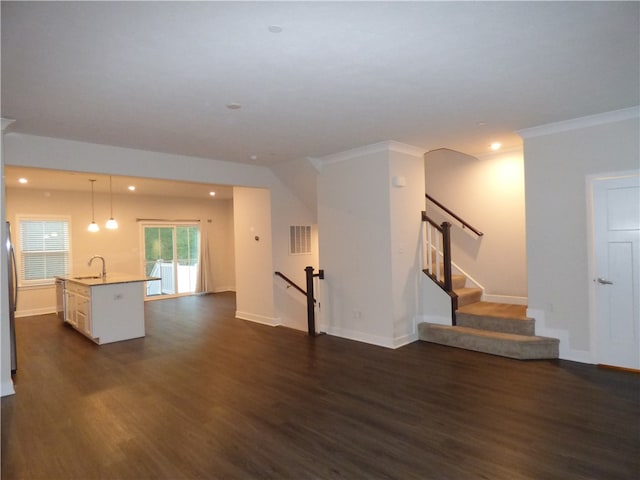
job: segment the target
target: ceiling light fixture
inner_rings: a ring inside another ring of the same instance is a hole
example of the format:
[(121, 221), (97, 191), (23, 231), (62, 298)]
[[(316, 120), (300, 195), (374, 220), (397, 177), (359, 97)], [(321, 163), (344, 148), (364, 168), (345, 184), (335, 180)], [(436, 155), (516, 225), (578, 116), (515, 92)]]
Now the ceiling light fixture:
[(209, 194), (211, 196), (215, 196), (216, 194), (216, 192), (214, 191), (210, 191)]
[(112, 182), (112, 176), (109, 176), (110, 186), (109, 184), (110, 196), (110, 216), (109, 220), (105, 223), (105, 228), (112, 230), (114, 230), (118, 228), (118, 224), (116, 220), (114, 219), (113, 214), (113, 205)]
[(135, 191), (136, 189), (136, 187), (132, 185), (130, 185), (129, 187), (128, 185), (128, 190), (131, 191)]
[(94, 184), (96, 180), (94, 179), (90, 179), (91, 185), (91, 194), (92, 216), (92, 222), (89, 224), (88, 229), (89, 232), (97, 232), (101, 229), (99, 227), (95, 221), (94, 216)]
[(499, 150), (501, 148), (502, 144), (498, 142), (495, 142), (490, 144), (490, 148), (495, 151)]
[(22, 177), (23, 178), (19, 178), (18, 181), (20, 184), (24, 184), (28, 183), (28, 180), (26, 178)]

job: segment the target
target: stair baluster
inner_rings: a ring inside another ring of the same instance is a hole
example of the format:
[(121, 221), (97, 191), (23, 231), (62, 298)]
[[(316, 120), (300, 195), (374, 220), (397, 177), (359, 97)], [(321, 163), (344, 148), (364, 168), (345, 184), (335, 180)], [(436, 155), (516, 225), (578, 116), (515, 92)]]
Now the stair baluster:
[(438, 226), (423, 210), (422, 217), (426, 230), (425, 241), (426, 239), (426, 267), (424, 271), (430, 277), (451, 297), (452, 307), (452, 325), (456, 325), (456, 312), (458, 304), (457, 295), (453, 289), (451, 259), (451, 238), (450, 234), (451, 224), (447, 221)]

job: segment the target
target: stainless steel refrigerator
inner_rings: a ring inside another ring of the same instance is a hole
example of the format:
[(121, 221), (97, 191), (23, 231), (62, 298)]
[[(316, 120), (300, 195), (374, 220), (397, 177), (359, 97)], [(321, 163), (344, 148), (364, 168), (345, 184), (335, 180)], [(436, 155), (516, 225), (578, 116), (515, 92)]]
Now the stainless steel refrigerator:
[(17, 356), (16, 347), (15, 324), (15, 314), (17, 306), (18, 294), (18, 282), (15, 252), (13, 247), (10, 222), (6, 221), (7, 242), (6, 246), (8, 262), (8, 278), (9, 300), (9, 313), (11, 364), (11, 373), (15, 374), (17, 370)]

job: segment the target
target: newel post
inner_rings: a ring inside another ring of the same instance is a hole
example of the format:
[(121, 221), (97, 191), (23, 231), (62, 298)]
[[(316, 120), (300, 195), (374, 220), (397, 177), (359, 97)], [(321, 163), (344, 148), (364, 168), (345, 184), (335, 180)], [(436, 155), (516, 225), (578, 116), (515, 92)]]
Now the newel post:
[(443, 222), (441, 225), (442, 230), (443, 244), (443, 252), (444, 274), (444, 285), (447, 292), (452, 292), (452, 279), (451, 256), (451, 237), (450, 235), (451, 223), (447, 222)]
[(306, 277), (306, 284), (307, 306), (308, 328), (308, 336), (316, 336), (315, 317), (315, 308), (314, 287), (313, 279), (317, 276), (321, 279), (324, 279), (324, 270), (320, 269), (318, 274), (314, 274), (314, 268), (310, 266), (305, 267)]

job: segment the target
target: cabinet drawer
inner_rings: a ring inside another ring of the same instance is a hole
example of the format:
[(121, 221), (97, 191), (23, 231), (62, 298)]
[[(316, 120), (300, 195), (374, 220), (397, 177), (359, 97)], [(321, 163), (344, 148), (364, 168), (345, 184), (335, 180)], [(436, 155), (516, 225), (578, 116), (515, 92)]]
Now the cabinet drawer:
[(67, 283), (66, 281), (66, 290), (75, 294), (81, 295), (87, 297), (91, 296), (90, 295), (90, 288), (89, 286), (80, 284), (73, 282), (68, 281)]

